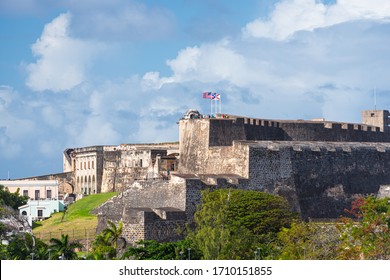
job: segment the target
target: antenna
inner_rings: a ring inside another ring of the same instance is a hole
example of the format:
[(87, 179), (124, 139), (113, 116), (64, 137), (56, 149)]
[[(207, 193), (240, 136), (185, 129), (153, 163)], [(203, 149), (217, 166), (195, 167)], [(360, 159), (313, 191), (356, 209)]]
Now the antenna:
[(376, 87), (374, 87), (374, 107), (375, 111), (376, 109), (377, 105), (376, 107), (377, 103), (376, 92)]

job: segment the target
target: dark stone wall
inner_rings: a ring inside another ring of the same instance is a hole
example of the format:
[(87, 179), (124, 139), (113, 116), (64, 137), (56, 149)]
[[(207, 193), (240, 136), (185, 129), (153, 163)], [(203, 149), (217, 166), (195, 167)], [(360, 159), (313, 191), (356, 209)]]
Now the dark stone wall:
[[(381, 132), (379, 127), (347, 123), (322, 122), (304, 121), (282, 121), (240, 118), (234, 119), (206, 119), (210, 122), (209, 135), (209, 146), (227, 146), (232, 145), (233, 140), (257, 140), (300, 141), (321, 141), (344, 142), (390, 142), (390, 133)], [(195, 122), (199, 120), (192, 120)]]
[(284, 140), (291, 141), (322, 141), (345, 142), (390, 142), (390, 134), (381, 132), (379, 127), (374, 127), (363, 125), (335, 123), (325, 123), (321, 122), (317, 123), (311, 122), (312, 123), (302, 122), (280, 122), (279, 127), (284, 131)]
[(352, 200), (359, 196), (377, 194), (381, 185), (390, 184), (390, 144), (383, 144), (381, 149), (369, 144), (345, 143), (307, 143), (301, 142), (297, 143), (291, 142), (289, 144), (265, 142), (250, 147), (249, 180), (249, 188), (257, 189), (280, 194), (287, 197), (295, 208), (301, 212), (302, 217), (323, 218), (336, 218), (344, 214), (344, 209), (349, 208)]

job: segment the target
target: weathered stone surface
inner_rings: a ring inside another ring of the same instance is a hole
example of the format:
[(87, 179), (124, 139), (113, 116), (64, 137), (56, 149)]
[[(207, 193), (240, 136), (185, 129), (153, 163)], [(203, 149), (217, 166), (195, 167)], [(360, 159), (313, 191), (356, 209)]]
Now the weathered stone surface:
[[(303, 218), (336, 218), (344, 213), (344, 209), (349, 207), (351, 201), (357, 197), (373, 194), (379, 197), (389, 195), (390, 175), (390, 152), (389, 111), (364, 111), (362, 124), (330, 122), (320, 119), (309, 121), (270, 120), (221, 115), (216, 118), (202, 118), (201, 114), (189, 115), (179, 121), (180, 138), (179, 144), (168, 144), (103, 146), (69, 149), (64, 152), (64, 169), (73, 175), (73, 184), (76, 193), (87, 193), (115, 191), (121, 192), (97, 209), (99, 220), (98, 231), (102, 230), (106, 225), (107, 220), (125, 223), (125, 238), (132, 243), (142, 239), (155, 239), (161, 241), (170, 241), (178, 238), (177, 229), (192, 221), (195, 212), (201, 201), (201, 191), (205, 189), (235, 188), (264, 191), (286, 197), (293, 209), (299, 212)], [(170, 162), (164, 168), (167, 176), (162, 176), (161, 170), (158, 166), (162, 156), (171, 155), (170, 160), (178, 158), (180, 163)], [(166, 169), (174, 163), (174, 170)]]

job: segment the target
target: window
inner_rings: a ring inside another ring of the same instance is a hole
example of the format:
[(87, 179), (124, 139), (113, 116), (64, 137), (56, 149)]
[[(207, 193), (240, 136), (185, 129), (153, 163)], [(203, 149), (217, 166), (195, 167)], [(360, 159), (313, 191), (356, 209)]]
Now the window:
[(82, 167), (82, 162), (80, 162), (80, 170), (84, 169)]
[(143, 165), (142, 163), (143, 163), (141, 158), (140, 160), (140, 167), (144, 166)]
[(37, 213), (38, 213), (37, 216), (39, 217), (43, 217), (43, 210), (38, 210)]
[(92, 169), (94, 169), (94, 161), (92, 161)]
[(90, 161), (88, 161), (88, 169), (90, 169)]
[(40, 190), (35, 190), (35, 200), (39, 200), (40, 198)]
[(25, 216), (27, 215), (27, 212), (26, 211), (22, 211), (22, 215)]
[(52, 197), (52, 190), (47, 190), (46, 194), (46, 198), (51, 199)]
[(26, 197), (30, 196), (28, 194), (28, 190), (23, 190), (23, 196), (28, 196)]

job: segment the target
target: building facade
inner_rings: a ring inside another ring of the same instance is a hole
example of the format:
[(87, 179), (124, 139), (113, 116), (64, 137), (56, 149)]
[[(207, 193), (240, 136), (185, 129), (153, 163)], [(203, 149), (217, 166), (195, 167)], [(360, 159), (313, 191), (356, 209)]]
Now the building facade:
[[(283, 196), (288, 200), (293, 210), (299, 212), (302, 218), (336, 218), (344, 214), (344, 209), (349, 207), (351, 202), (358, 197), (370, 195), (387, 194), (390, 183), (390, 135), (386, 130), (386, 118), (373, 124), (363, 116), (362, 124), (331, 122), (321, 119), (307, 121), (301, 120), (269, 120), (248, 118), (229, 115), (218, 115), (214, 118), (199, 116), (192, 113), (191, 117), (185, 117), (179, 121), (179, 152), (180, 158), (178, 168), (168, 181), (157, 181), (147, 180), (133, 183), (122, 192), (101, 206), (97, 211), (99, 222), (98, 229), (102, 230), (106, 225), (107, 219), (116, 222), (122, 221), (126, 227), (124, 237), (131, 243), (152, 237), (160, 241), (171, 241), (179, 238), (173, 225), (177, 228), (192, 220), (197, 207), (201, 202), (201, 191), (205, 189), (234, 188), (263, 191)], [(383, 115), (389, 113), (384, 110)]]
[(55, 180), (0, 180), (0, 184), (6, 187), (10, 192), (14, 192), (19, 191), (19, 195), (26, 196), (31, 200), (57, 200), (59, 197), (59, 182)]

